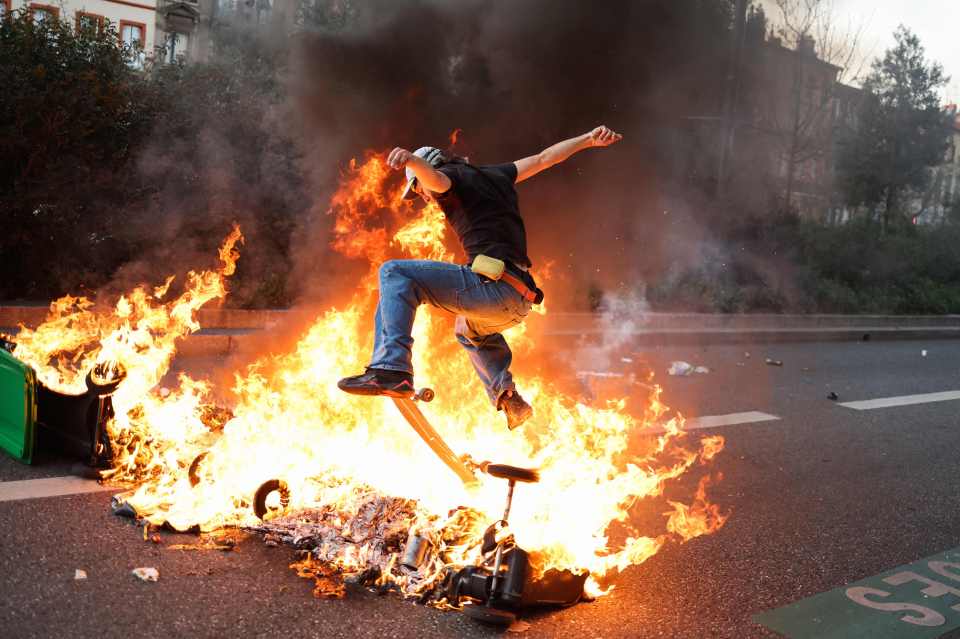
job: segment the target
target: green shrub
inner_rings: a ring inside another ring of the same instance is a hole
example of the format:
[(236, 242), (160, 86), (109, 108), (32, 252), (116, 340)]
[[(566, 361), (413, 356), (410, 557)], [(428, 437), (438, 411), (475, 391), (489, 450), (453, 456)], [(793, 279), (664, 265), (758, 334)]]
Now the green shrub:
[[(742, 251), (731, 250), (721, 261), (714, 257), (678, 270), (650, 287), (650, 300), (656, 309), (727, 313), (746, 312), (801, 312), (891, 314), (937, 314), (960, 313), (960, 226), (951, 224), (939, 226), (904, 226), (893, 232), (884, 232), (878, 223), (862, 218), (841, 226), (829, 226), (801, 220), (795, 216), (774, 214), (764, 219), (741, 220), (733, 224), (720, 236), (728, 246), (740, 246)], [(770, 285), (752, 265), (762, 259), (752, 260), (745, 256), (766, 256), (773, 253), (787, 259), (796, 289), (790, 296)]]

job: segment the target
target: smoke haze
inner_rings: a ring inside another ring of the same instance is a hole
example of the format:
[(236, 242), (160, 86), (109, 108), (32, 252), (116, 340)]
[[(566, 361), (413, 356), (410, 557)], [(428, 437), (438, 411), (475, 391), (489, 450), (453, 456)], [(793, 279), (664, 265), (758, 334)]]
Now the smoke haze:
[(215, 248), (237, 221), (247, 239), (228, 303), (237, 306), (284, 306), (307, 303), (328, 304), (349, 293), (364, 265), (330, 253), (328, 204), (348, 160), (399, 146), (413, 149), (426, 143), (449, 149), (452, 130), (463, 130), (453, 151), (479, 164), (515, 161), (603, 123), (623, 133), (624, 140), (611, 148), (588, 150), (518, 186), (531, 255), (552, 309), (585, 309), (606, 294), (627, 295), (661, 276), (678, 253), (697, 254), (698, 208), (688, 205), (697, 189), (697, 144), (710, 147), (714, 138), (692, 141), (690, 118), (716, 114), (725, 64), (730, 9), (728, 0), (626, 0), (592, 3), (570, 0), (507, 2), (419, 0), (317, 0), (299, 28), (257, 28), (223, 12), (217, 15), (217, 49), (208, 63), (154, 70), (144, 104), (152, 123), (131, 164), (113, 176), (113, 186), (128, 198), (122, 204), (104, 194), (88, 208), (80, 234), (96, 239), (76, 261), (94, 264), (86, 273), (74, 267), (50, 281), (64, 293), (95, 289), (107, 294), (215, 263)]

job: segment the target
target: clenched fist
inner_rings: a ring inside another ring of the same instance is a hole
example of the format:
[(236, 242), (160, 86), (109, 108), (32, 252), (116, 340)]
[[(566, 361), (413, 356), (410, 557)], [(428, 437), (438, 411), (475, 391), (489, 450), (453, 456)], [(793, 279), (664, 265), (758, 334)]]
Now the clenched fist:
[(388, 154), (387, 163), (391, 168), (398, 170), (404, 168), (413, 156), (411, 152), (405, 149), (398, 147), (396, 147)]
[(605, 126), (601, 125), (593, 129), (589, 134), (591, 145), (595, 147), (606, 147), (622, 139), (622, 135), (617, 133)]

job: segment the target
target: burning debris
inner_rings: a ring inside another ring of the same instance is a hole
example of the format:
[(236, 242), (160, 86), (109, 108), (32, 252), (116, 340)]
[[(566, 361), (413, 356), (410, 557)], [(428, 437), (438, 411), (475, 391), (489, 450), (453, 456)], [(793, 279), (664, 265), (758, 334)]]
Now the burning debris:
[[(300, 576), (314, 578), (317, 582), (315, 593), (318, 597), (342, 596), (344, 580), (350, 579), (362, 585), (394, 588), (407, 596), (420, 597), (443, 567), (440, 549), (453, 548), (462, 540), (453, 532), (465, 526), (469, 528), (476, 514), (465, 510), (451, 512), (449, 528), (430, 525), (411, 535), (417, 521), (428, 522), (436, 518), (418, 509), (415, 500), (387, 497), (367, 486), (358, 490), (349, 512), (330, 504), (276, 517), (248, 528), (265, 536), (265, 540), (287, 544), (304, 552), (303, 558), (295, 564)], [(438, 549), (433, 561), (424, 561), (424, 553), (416, 558), (419, 562), (404, 563), (400, 558), (411, 537), (427, 541), (417, 542), (424, 550), (428, 547)]]
[[(121, 298), (111, 313), (96, 312), (82, 297), (55, 302), (47, 324), (18, 334), (15, 353), (46, 383), (61, 392), (83, 391), (85, 375), (101, 362), (117, 362), (127, 373), (112, 395), (113, 416), (105, 422), (113, 460), (103, 479), (132, 487), (115, 507), (151, 526), (204, 532), (244, 528), (261, 532), (268, 543), (286, 543), (306, 553), (293, 567), (318, 582), (318, 595), (341, 596), (347, 579), (443, 606), (461, 606), (489, 619), (531, 603), (567, 603), (606, 592), (601, 585), (623, 569), (644, 562), (672, 539), (683, 541), (719, 529), (726, 517), (707, 500), (705, 480), (689, 505), (673, 501), (662, 531), (649, 535), (632, 525), (632, 514), (662, 495), (666, 483), (711, 460), (723, 447), (722, 436), (689, 443), (680, 416), (669, 420), (657, 386), (650, 385), (646, 393), (590, 406), (561, 394), (550, 380), (529, 376), (522, 382), (536, 415), (521, 431), (509, 433), (494, 425), (493, 413), (459, 345), (441, 337), (452, 330), (448, 318), (421, 312), (414, 330), (417, 380), (439, 388), (426, 416), (453, 450), (518, 466), (486, 465), (488, 475), (471, 488), (458, 481), (414, 433), (392, 402), (350, 397), (335, 388), (340, 373), (362, 367), (360, 345), (370, 342), (369, 317), (375, 304), (377, 266), (391, 256), (452, 260), (444, 247), (445, 220), (435, 205), (417, 211), (397, 198), (382, 158), (374, 156), (351, 166), (332, 204), (334, 248), (346, 258), (366, 259), (372, 268), (349, 304), (321, 313), (289, 352), (269, 355), (235, 374), (229, 407), (217, 406), (210, 383), (181, 374), (176, 387), (159, 389), (180, 338), (198, 329), (195, 310), (226, 293), (226, 279), (236, 266), (239, 229), (220, 248), (221, 269), (189, 274), (183, 294), (165, 302), (171, 280), (155, 290), (142, 287)], [(524, 483), (515, 510), (500, 517), (506, 468), (535, 467), (537, 482)], [(510, 342), (534, 361), (533, 342), (523, 326), (511, 329)]]
[(460, 607), (480, 621), (507, 625), (516, 619), (514, 609), (536, 605), (576, 603), (583, 595), (588, 572), (552, 569), (542, 572), (543, 557), (519, 549), (508, 523), (516, 482), (535, 483), (540, 479), (536, 471), (503, 465), (483, 464), (486, 474), (508, 481), (507, 504), (502, 518), (483, 528), (484, 514), (469, 508), (455, 508), (442, 519), (419, 507), (414, 500), (386, 497), (371, 488), (356, 489), (350, 509), (345, 511), (330, 505), (276, 517), (248, 529), (263, 534), (267, 542), (282, 542), (303, 551), (302, 559), (292, 564), (299, 576), (314, 579), (317, 598), (338, 598), (344, 596), (347, 581), (382, 591), (393, 591), (423, 603)]

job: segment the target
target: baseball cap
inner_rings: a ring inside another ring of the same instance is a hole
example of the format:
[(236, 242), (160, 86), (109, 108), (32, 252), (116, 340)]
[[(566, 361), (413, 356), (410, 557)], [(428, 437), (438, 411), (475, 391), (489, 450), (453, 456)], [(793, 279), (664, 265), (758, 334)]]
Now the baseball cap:
[[(427, 161), (431, 166), (435, 168), (447, 162), (447, 160), (440, 149), (430, 146), (423, 146), (414, 151), (413, 155), (421, 158)], [(413, 190), (413, 186), (416, 181), (416, 175), (409, 166), (405, 167), (406, 185), (402, 195), (402, 199), (411, 199), (417, 195)]]

